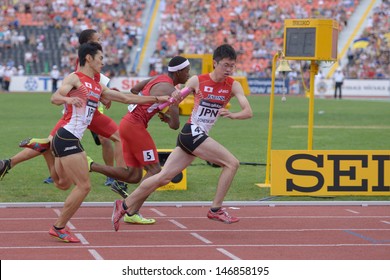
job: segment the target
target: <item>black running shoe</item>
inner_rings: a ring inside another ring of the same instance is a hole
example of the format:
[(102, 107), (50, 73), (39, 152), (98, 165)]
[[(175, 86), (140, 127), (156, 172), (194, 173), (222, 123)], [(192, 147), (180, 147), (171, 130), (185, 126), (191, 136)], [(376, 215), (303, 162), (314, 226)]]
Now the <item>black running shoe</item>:
[(120, 181), (116, 180), (111, 184), (111, 190), (116, 193), (120, 195), (123, 198), (125, 198), (129, 196), (128, 192), (127, 191), (127, 184), (124, 183)]
[(3, 178), (8, 172), (11, 168), (11, 160), (9, 159), (5, 159), (7, 160), (0, 160), (0, 180), (4, 179)]

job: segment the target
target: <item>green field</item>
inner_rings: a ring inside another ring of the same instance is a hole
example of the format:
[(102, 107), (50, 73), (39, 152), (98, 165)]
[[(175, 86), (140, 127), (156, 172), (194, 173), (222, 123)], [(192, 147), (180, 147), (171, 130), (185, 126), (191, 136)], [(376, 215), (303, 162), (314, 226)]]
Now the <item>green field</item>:
[[(313, 150), (390, 150), (390, 101), (316, 99), (315, 104), (314, 117)], [(231, 150), (242, 163), (252, 163), (257, 165), (241, 165), (226, 200), (235, 201), (255, 201), (263, 199), (288, 200), (312, 200), (312, 197), (284, 197), (270, 198), (269, 188), (259, 188), (255, 184), (264, 182), (268, 131), (269, 96), (248, 96), (254, 112), (253, 119), (240, 121), (236, 120), (220, 119), (211, 132), (211, 136)], [(62, 107), (53, 106), (50, 102), (50, 94), (0, 94), (0, 158), (8, 158), (20, 151), (18, 144), (22, 139), (29, 137), (46, 137), (60, 116)], [(0, 183), (0, 202), (36, 202), (63, 201), (68, 193), (57, 189), (52, 185), (43, 184), (43, 179), (49, 175), (43, 158), (39, 157), (19, 165), (10, 171)], [(286, 102), (282, 102), (278, 95), (275, 99), (272, 149), (281, 149), (298, 150), (307, 149), (308, 99), (304, 97), (288, 97)], [(213, 198), (220, 169), (211, 167), (201, 160), (196, 160), (187, 170), (188, 187), (187, 191), (158, 191), (150, 196), (149, 201), (209, 201)], [(175, 147), (177, 131), (171, 130), (156, 117), (150, 121), (149, 129), (159, 149), (170, 149)], [(86, 201), (112, 201), (119, 197), (103, 185), (105, 177), (99, 174), (91, 173), (93, 188)], [(95, 145), (89, 132), (86, 133), (82, 142), (88, 154), (97, 162), (102, 162), (101, 148)], [(115, 103), (106, 113), (118, 122), (126, 111), (126, 105)], [(385, 197), (337, 197), (332, 200), (390, 200), (390, 196)], [(232, 112), (238, 108), (236, 100), (232, 100)], [(182, 116), (182, 125), (188, 117)]]

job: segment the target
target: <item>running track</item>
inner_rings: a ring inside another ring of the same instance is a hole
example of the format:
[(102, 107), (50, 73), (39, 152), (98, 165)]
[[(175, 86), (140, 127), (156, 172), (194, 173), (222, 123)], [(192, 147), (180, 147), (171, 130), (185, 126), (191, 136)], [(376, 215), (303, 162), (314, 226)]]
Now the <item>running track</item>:
[(112, 207), (108, 203), (98, 206), (84, 204), (79, 210), (68, 225), (83, 242), (78, 244), (63, 243), (49, 236), (48, 229), (54, 223), (61, 209), (61, 205), (38, 206), (34, 205), (0, 204), (0, 260), (56, 260), (60, 259), (75, 260), (196, 260), (302, 260), (310, 259), (325, 260), (390, 260), (390, 204), (376, 205), (361, 204), (329, 205), (314, 204), (302, 205), (274, 204), (269, 203), (256, 205), (235, 203), (226, 206), (230, 214), (240, 217), (242, 221), (231, 225), (209, 220), (205, 216), (209, 207), (201, 204), (175, 205), (144, 204), (142, 215), (158, 219), (155, 225), (129, 225), (122, 222), (118, 232), (113, 231), (111, 223)]

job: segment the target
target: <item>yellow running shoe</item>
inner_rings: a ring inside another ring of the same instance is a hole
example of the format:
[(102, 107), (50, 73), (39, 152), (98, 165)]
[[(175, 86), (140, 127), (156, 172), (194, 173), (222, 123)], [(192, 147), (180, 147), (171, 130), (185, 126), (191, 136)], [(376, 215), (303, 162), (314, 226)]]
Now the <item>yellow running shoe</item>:
[(46, 138), (28, 138), (23, 140), (22, 140), (19, 145), (19, 147), (24, 148), (29, 148), (37, 151), (41, 153), (45, 152), (46, 150), (50, 149), (50, 140)]
[(87, 155), (88, 169), (90, 173), (91, 171), (91, 167), (94, 162), (92, 158)]
[(147, 225), (149, 224), (153, 224), (157, 221), (154, 219), (148, 219), (143, 217), (140, 213), (133, 214), (135, 215), (130, 216), (127, 214), (125, 214), (124, 218), (124, 222), (134, 224), (143, 224)]

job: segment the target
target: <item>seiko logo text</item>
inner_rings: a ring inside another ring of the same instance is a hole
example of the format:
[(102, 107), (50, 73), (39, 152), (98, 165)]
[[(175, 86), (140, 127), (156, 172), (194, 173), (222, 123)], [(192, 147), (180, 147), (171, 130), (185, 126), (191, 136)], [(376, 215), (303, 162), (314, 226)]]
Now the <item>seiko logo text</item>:
[(294, 20), (293, 23), (293, 25), (298, 26), (306, 26), (310, 25), (310, 21), (308, 20)]
[[(295, 191), (305, 193), (310, 193), (318, 191), (325, 187), (328, 192), (390, 192), (390, 184), (384, 182), (389, 182), (390, 170), (390, 154), (374, 154), (370, 155), (360, 154), (338, 154), (316, 155), (300, 153), (288, 157), (285, 163), (285, 167), (287, 172), (286, 183), (287, 192)], [(302, 184), (302, 182), (310, 182), (313, 184)]]

